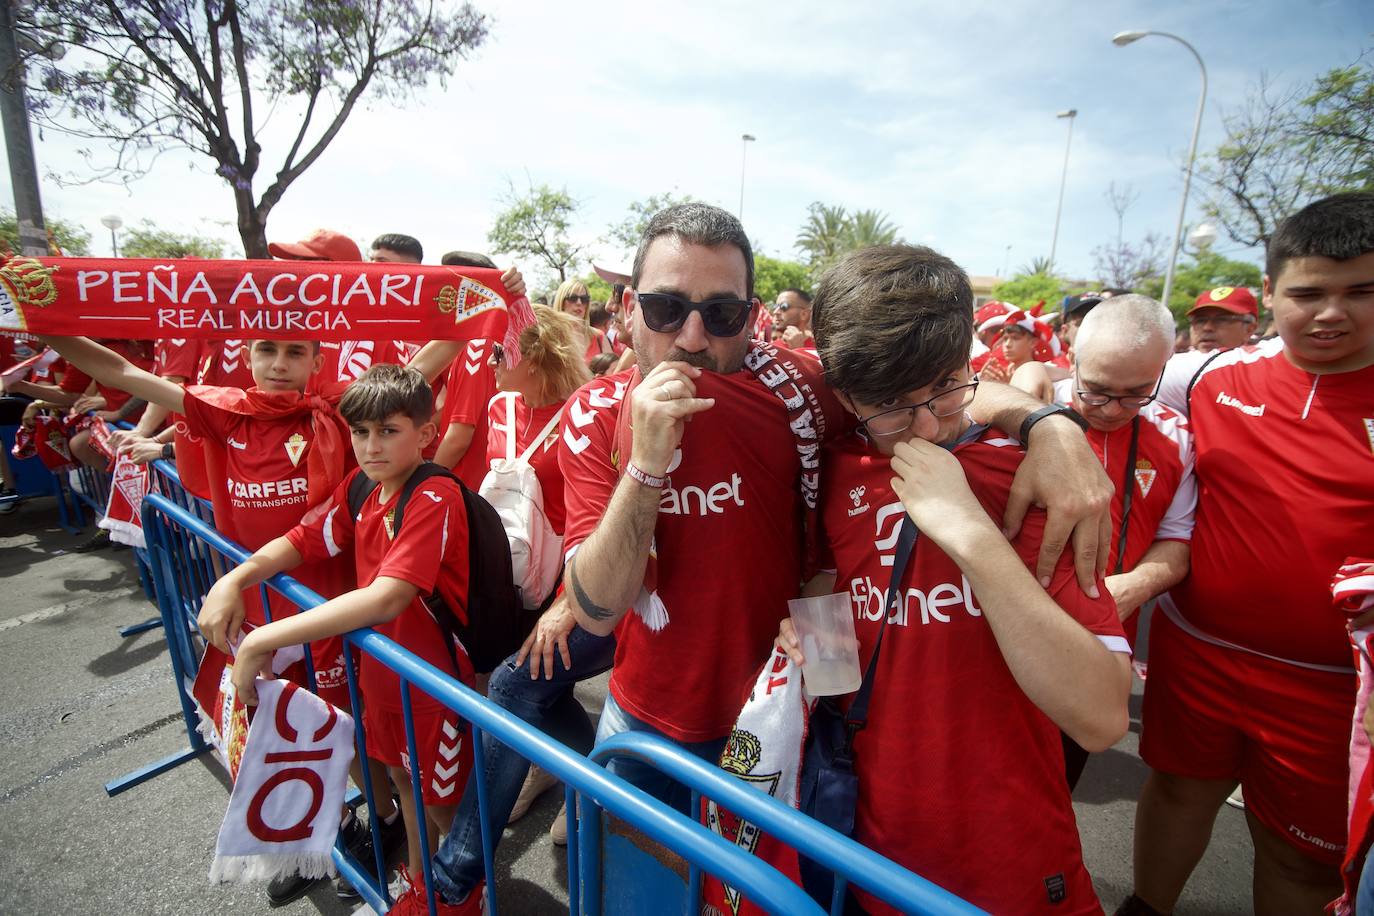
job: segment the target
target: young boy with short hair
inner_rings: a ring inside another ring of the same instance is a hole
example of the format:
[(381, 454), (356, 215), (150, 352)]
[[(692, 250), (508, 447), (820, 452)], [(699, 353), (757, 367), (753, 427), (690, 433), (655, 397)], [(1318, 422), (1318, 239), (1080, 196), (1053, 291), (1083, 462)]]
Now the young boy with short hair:
[[(213, 386), (183, 386), (132, 363), (117, 352), (87, 338), (47, 338), (48, 343), (76, 368), (103, 384), (185, 416), (188, 432), (207, 444), (200, 455), (179, 454), (179, 469), (185, 474), (197, 471), (210, 488), (217, 531), (252, 551), (294, 527), (310, 508), (328, 498), (351, 464), (346, 426), (329, 402), (309, 392), (308, 385), (322, 362), (318, 341), (256, 339), (248, 342), (247, 351), (255, 385), (248, 389)], [(350, 708), (341, 639), (315, 641), (310, 645), (318, 695), (339, 708)], [(204, 605), (197, 621), (211, 643), (228, 652), (227, 631), (237, 632), (244, 620), (255, 626), (267, 622), (259, 589), (253, 589), (236, 605), (241, 616), (233, 620)], [(341, 558), (303, 564), (294, 577), (327, 598), (353, 588), (352, 566)], [(278, 906), (303, 894), (314, 882), (294, 875), (273, 880), (268, 889), (269, 899)], [(374, 779), (377, 808), (372, 813), (390, 828), (397, 814), (384, 780)], [(271, 591), (267, 601), (273, 620), (296, 614), (295, 605)], [(348, 814), (344, 817), (352, 848), (364, 848), (368, 836)], [(388, 847), (399, 843), (399, 836), (387, 829)], [(352, 771), (355, 781), (362, 786), (361, 771), (356, 762)]]
[[(1064, 766), (1060, 728), (1091, 749), (1104, 749), (1120, 738), (1128, 726), (1129, 656), (1114, 604), (1099, 579), (1092, 598), (1076, 584), (1071, 554), (1062, 556), (1046, 589), (1032, 574), (1045, 524), (1045, 513), (1033, 509), (1010, 544), (1000, 530), (1014, 475), (1025, 454), (1022, 443), (974, 423), (966, 412), (977, 386), (968, 359), (973, 332), (973, 297), (966, 275), (956, 264), (926, 247), (876, 246), (848, 255), (822, 277), (813, 308), (813, 327), (828, 381), (859, 425), (824, 448), (820, 513), (832, 563), (806, 586), (808, 596), (847, 591), (854, 615), (862, 670), (881, 645), (866, 726), (854, 739), (858, 792), (854, 839), (992, 913), (1101, 913), (1081, 852)], [(908, 514), (920, 532), (895, 597), (887, 599), (900, 527)], [(799, 664), (805, 662), (789, 619), (782, 620), (779, 641)], [(891, 912), (881, 900), (856, 890), (865, 912)]]
[[(349, 427), (359, 471), (377, 483), (355, 518), (348, 505), (352, 473), (337, 486), (331, 498), (287, 534), (273, 540), (220, 580), (207, 596), (206, 607), (239, 620), (242, 591), (301, 564), (352, 552), (359, 587), (304, 613), (251, 630), (238, 645), (233, 680), (244, 702), (255, 703), (254, 676), (267, 665), (274, 649), (335, 636), (370, 626), (441, 670), (471, 685), (474, 675), (465, 651), (455, 643), (451, 657), (444, 633), (423, 600), (436, 589), (460, 620), (465, 620), (469, 574), (467, 517), (460, 484), (448, 476), (435, 476), (418, 483), (404, 507), (403, 524), (395, 525), (399, 496), (423, 461), (422, 452), (436, 436), (431, 389), (419, 371), (390, 365), (373, 366), (346, 390), (338, 406)], [(360, 661), (359, 686), (370, 755), (386, 765), (400, 796), (409, 844), (409, 891), (395, 906), (425, 907), (417, 818), (409, 786), (409, 770), (416, 762), (408, 759), (399, 678), (382, 663), (364, 654)], [(424, 807), (432, 849), (450, 825), (471, 765), (471, 751), (458, 715), (424, 694), (414, 692), (412, 704)]]

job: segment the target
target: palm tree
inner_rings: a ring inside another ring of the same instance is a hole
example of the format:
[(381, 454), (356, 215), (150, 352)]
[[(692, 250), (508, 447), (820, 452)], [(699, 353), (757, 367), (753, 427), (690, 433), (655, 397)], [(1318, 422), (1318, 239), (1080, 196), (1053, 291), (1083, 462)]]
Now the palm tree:
[(1023, 266), (1020, 271), (1021, 275), (1035, 275), (1054, 276), (1054, 263), (1048, 256), (1038, 256), (1032, 258), (1030, 262)]
[(878, 245), (890, 245), (897, 241), (897, 227), (891, 224), (886, 214), (876, 210), (861, 210), (854, 213), (849, 222), (848, 233), (850, 250)]
[(850, 220), (844, 208), (839, 206), (829, 206), (814, 201), (808, 208), (808, 216), (796, 239), (795, 246), (808, 255), (808, 261), (813, 265), (824, 264), (848, 250), (846, 242), (849, 232)]

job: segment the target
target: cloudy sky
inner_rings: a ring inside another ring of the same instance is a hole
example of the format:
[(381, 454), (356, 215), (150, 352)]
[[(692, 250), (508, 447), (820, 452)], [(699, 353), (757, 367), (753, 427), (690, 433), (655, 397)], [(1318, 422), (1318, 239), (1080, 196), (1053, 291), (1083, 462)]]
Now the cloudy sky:
[[(596, 242), (632, 201), (669, 190), (735, 209), (740, 206), (743, 133), (755, 135), (744, 163), (743, 222), (762, 251), (787, 258), (811, 201), (886, 211), (907, 240), (934, 245), (977, 274), (998, 274), (1049, 252), (1068, 127), (1055, 112), (1077, 108), (1057, 258), (1066, 273), (1092, 275), (1092, 247), (1115, 236), (1116, 219), (1103, 194), (1111, 181), (1140, 193), (1126, 217), (1125, 235), (1172, 234), (1200, 83), (1197, 65), (1182, 45), (1153, 36), (1119, 49), (1109, 39), (1124, 28), (1173, 32), (1191, 41), (1207, 64), (1210, 82), (1200, 150), (1212, 149), (1222, 136), (1220, 114), (1239, 105), (1263, 74), (1278, 85), (1300, 85), (1374, 47), (1374, 5), (1365, 0), (1221, 0), (1211, 3), (1041, 0), (962, 0), (956, 3), (702, 0), (688, 4), (614, 2), (543, 3), (478, 0), (493, 19), (491, 38), (444, 88), (433, 87), (402, 108), (375, 101), (357, 110), (325, 156), (290, 189), (269, 220), (269, 239), (291, 241), (322, 225), (345, 231), (362, 242), (389, 230), (416, 235), (432, 261), (448, 248), (486, 249), (486, 234), (509, 181), (564, 187), (582, 203), (576, 233), (604, 259), (619, 260), (619, 253)], [(230, 193), (205, 162), (172, 153), (135, 184), (68, 187), (44, 180), (45, 209), (91, 230), (96, 254), (109, 254), (109, 234), (98, 223), (102, 214), (236, 240)], [(36, 149), (41, 171), (80, 174), (77, 143), (48, 130)], [(279, 161), (286, 146), (269, 131), (266, 162)], [(1217, 248), (1238, 257), (1254, 256), (1223, 239)], [(285, 126), (291, 111), (280, 109), (275, 127)]]

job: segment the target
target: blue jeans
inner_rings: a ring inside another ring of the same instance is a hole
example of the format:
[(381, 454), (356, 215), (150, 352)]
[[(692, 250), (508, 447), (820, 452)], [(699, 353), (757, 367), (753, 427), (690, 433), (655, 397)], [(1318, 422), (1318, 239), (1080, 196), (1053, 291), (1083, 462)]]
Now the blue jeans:
[(1366, 858), (1357, 890), (1355, 905), (1356, 916), (1374, 916), (1374, 853)]
[[(591, 748), (593, 734), (589, 718), (572, 693), (576, 683), (606, 671), (612, 666), (615, 650), (615, 636), (597, 637), (576, 626), (567, 639), (572, 668), (564, 669), (560, 653), (555, 652), (553, 679), (530, 679), (528, 667), (515, 667), (513, 655), (495, 668), (489, 681), (487, 699), (584, 755)], [(475, 770), (466, 785), (453, 825), (432, 861), (435, 888), (451, 903), (463, 899), (485, 876)], [(499, 841), (529, 769), (529, 761), (484, 731), (482, 735), (489, 824), (494, 845)]]
[[(631, 757), (614, 757), (607, 764), (605, 769), (661, 801), (695, 820), (695, 812), (691, 812), (691, 789), (667, 776), (651, 765)], [(600, 718), (596, 735), (596, 744), (600, 744), (617, 734), (630, 731), (642, 731), (661, 736), (671, 741), (687, 752), (713, 765), (717, 764), (729, 736), (700, 742), (682, 742), (668, 736), (653, 726), (627, 713), (608, 695)]]

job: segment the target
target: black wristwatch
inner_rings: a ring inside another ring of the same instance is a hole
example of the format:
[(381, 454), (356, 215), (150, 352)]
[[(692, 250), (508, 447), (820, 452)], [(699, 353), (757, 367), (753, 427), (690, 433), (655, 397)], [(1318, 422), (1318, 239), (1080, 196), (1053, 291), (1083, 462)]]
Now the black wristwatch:
[(175, 456), (175, 442), (167, 442), (162, 446), (161, 453), (161, 458), (164, 460), (174, 460)]
[(1032, 412), (1024, 420), (1020, 427), (1019, 438), (1023, 446), (1028, 446), (1028, 436), (1033, 426), (1046, 417), (1057, 415), (1064, 415), (1081, 427), (1085, 432), (1088, 428), (1087, 421), (1075, 411), (1066, 406), (1058, 405), (1048, 405)]

